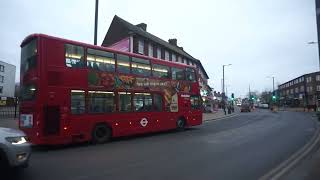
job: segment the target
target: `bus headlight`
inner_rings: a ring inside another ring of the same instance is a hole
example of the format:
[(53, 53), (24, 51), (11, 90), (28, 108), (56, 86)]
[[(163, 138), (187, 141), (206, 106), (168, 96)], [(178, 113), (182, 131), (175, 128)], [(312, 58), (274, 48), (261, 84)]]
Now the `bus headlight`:
[(16, 137), (6, 137), (5, 139), (9, 142), (14, 145), (24, 144), (24, 143), (28, 142), (26, 137), (24, 136), (20, 136)]

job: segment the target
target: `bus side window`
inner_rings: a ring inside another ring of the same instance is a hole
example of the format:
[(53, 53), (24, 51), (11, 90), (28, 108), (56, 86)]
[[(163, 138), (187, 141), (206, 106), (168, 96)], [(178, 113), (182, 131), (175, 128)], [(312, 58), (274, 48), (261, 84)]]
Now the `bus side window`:
[(71, 90), (71, 113), (74, 114), (81, 114), (85, 113), (85, 91), (81, 90)]
[(122, 73), (129, 74), (130, 72), (130, 61), (129, 56), (124, 55), (120, 54), (117, 54), (117, 72)]
[(115, 110), (114, 99), (114, 92), (96, 91), (89, 91), (88, 94), (88, 112), (91, 113), (105, 113), (112, 112)]
[(155, 111), (162, 111), (163, 105), (163, 100), (162, 95), (158, 94), (154, 94), (153, 96), (154, 100), (153, 99), (154, 105), (154, 107), (153, 105)]
[(201, 107), (201, 100), (200, 96), (192, 95), (190, 98), (191, 104), (191, 108), (194, 109), (200, 109)]
[(150, 76), (151, 74), (151, 72), (150, 61), (145, 59), (132, 57), (131, 65), (132, 67), (132, 73), (137, 75), (146, 76)]
[(185, 77), (184, 70), (179, 68), (173, 68), (175, 67), (171, 68), (172, 74), (172, 79), (175, 80), (185, 80)]
[(164, 78), (169, 78), (169, 67), (167, 66), (162, 65), (158, 64), (153, 64), (152, 67), (152, 73), (153, 77)]
[(134, 111), (139, 112), (152, 111), (152, 98), (150, 93), (135, 93), (133, 98), (134, 110)]
[(120, 112), (130, 112), (132, 110), (131, 101), (131, 93), (123, 92), (119, 92), (118, 95), (119, 99), (118, 104), (119, 102), (119, 108), (118, 108)]
[(76, 68), (80, 68), (84, 67), (84, 49), (83, 47), (69, 44), (65, 44), (65, 63), (67, 67)]
[(195, 74), (194, 69), (190, 68), (186, 68), (186, 79), (189, 81), (195, 82), (196, 81), (196, 77)]
[(92, 49), (88, 48), (90, 49), (87, 49), (87, 66), (90, 68), (101, 71), (110, 72), (114, 72), (115, 70), (115, 61), (114, 54), (109, 52), (98, 50)]

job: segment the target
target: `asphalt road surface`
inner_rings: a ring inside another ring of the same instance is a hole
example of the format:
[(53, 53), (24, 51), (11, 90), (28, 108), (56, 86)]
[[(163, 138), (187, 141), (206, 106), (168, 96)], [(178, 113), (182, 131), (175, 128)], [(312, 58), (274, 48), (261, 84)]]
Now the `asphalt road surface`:
[(127, 138), (116, 139), (109, 143), (101, 145), (84, 144), (55, 148), (40, 148), (34, 149), (29, 168), (15, 173), (14, 179), (51, 180), (83, 180), (116, 179), (123, 180), (128, 179), (132, 180), (151, 179), (221, 179), (225, 180), (232, 179), (257, 179), (262, 176), (302, 147), (311, 137), (315, 130), (311, 115), (306, 113), (290, 112), (283, 112), (273, 113), (266, 110), (260, 110), (250, 113), (242, 113), (237, 116), (222, 120), (207, 122), (200, 126), (181, 132), (172, 131)]

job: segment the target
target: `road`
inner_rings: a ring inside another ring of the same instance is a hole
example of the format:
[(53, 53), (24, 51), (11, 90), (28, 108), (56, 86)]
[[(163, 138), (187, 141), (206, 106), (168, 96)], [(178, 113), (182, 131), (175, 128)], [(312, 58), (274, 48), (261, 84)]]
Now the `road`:
[(222, 120), (207, 122), (200, 126), (192, 128), (182, 132), (167, 132), (128, 138), (121, 138), (102, 145), (93, 145), (85, 144), (46, 149), (35, 149), (31, 161), (30, 167), (16, 174), (15, 179), (49, 180), (64, 179), (64, 180), (115, 179), (121, 180), (126, 179), (136, 180), (147, 179), (221, 179), (225, 180), (232, 179), (257, 179), (262, 176), (295, 152), (309, 140), (315, 131), (314, 123), (310, 114), (294, 112), (283, 112), (273, 113), (266, 110), (260, 110), (250, 113), (242, 113), (234, 117)]

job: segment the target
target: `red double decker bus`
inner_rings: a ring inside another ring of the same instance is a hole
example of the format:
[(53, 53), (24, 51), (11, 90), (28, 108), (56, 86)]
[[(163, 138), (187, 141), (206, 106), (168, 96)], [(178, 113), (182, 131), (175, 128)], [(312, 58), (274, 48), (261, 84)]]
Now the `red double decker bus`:
[(20, 77), (21, 89), (19, 126), (28, 136), (33, 144), (65, 144), (75, 142), (90, 141), (101, 143), (108, 141), (111, 137), (126, 136), (135, 134), (160, 131), (177, 128), (181, 130), (188, 127), (202, 124), (201, 100), (196, 69), (190, 66), (148, 57), (136, 54), (117, 51), (113, 49), (87, 44), (40, 34), (34, 34), (25, 38), (21, 45), (21, 73)]

